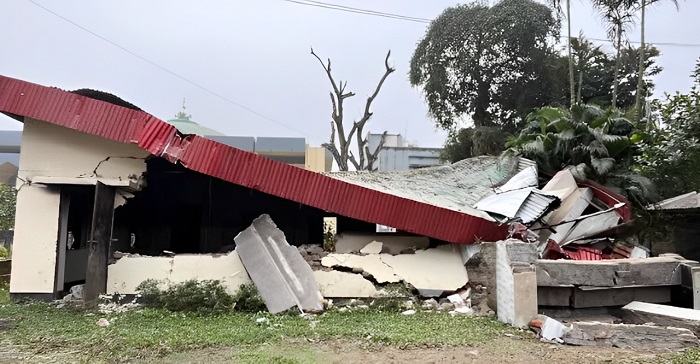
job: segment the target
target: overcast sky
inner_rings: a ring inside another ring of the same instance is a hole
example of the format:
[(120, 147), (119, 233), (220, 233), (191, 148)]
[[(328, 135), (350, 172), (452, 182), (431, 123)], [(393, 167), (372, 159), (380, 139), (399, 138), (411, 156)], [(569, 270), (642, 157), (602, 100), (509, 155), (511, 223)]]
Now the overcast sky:
[[(229, 135), (270, 136), (304, 136), (312, 146), (328, 140), (330, 132), (330, 85), (319, 63), (308, 53), (311, 45), (322, 58), (331, 57), (335, 79), (348, 80), (348, 89), (358, 95), (346, 101), (346, 114), (351, 117), (361, 116), (365, 99), (373, 90), (384, 69), (383, 60), (388, 49), (392, 51), (391, 61), (397, 71), (388, 78), (373, 106), (374, 116), (366, 128), (374, 132), (400, 133), (421, 146), (440, 146), (446, 137), (429, 118), (419, 90), (411, 87), (408, 81), (408, 64), (415, 46), (425, 32), (427, 24), (307, 6), (281, 0), (186, 1), (164, 0), (96, 1), (92, 0), (2, 0), (0, 7), (0, 74), (66, 90), (91, 88), (113, 93), (162, 119), (170, 119), (181, 109), (183, 96), (187, 101), (187, 111), (196, 122)], [(680, 12), (668, 0), (648, 10), (647, 40), (678, 45), (656, 45), (662, 52), (659, 62), (665, 69), (656, 79), (658, 96), (664, 92), (687, 91), (691, 84), (689, 75), (700, 52), (700, 0), (680, 1)], [(457, 2), (445, 0), (326, 0), (335, 4), (421, 18), (432, 19)], [(573, 33), (583, 30), (589, 38), (605, 38), (604, 26), (586, 1), (572, 0)], [(0, 115), (0, 129), (21, 129), (22, 123)], [(630, 38), (637, 41), (639, 32), (631, 32)]]

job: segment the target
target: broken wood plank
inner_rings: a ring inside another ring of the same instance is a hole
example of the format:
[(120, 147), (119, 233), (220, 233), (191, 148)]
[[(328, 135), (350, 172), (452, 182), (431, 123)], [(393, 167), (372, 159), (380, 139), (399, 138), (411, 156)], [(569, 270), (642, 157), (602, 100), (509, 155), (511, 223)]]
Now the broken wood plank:
[(264, 214), (254, 220), (250, 226), (235, 237), (236, 249), (250, 277), (255, 284), (270, 313), (278, 313), (295, 306), (306, 312), (323, 311), (322, 297), (310, 266), (301, 255), (296, 247), (290, 246), (286, 240), (284, 234), (274, 223), (268, 214)]
[(645, 325), (613, 324), (593, 322), (572, 323), (572, 327), (565, 331), (562, 338), (565, 344), (584, 346), (604, 346), (639, 350), (654, 351), (659, 350), (670, 351), (700, 346), (700, 341), (690, 330), (682, 328)]
[(99, 295), (106, 293), (107, 283), (107, 267), (111, 241), (114, 209), (115, 193), (116, 191), (114, 187), (108, 186), (98, 181), (95, 188), (92, 222), (90, 238), (88, 245), (88, 255), (86, 275), (86, 280), (83, 299), (84, 303), (87, 307), (92, 307), (97, 306)]
[(633, 324), (640, 324), (653, 323), (659, 326), (670, 326), (688, 329), (692, 331), (695, 335), (700, 337), (700, 311), (691, 309), (656, 304), (636, 301), (627, 305), (622, 308), (622, 316), (623, 322)]

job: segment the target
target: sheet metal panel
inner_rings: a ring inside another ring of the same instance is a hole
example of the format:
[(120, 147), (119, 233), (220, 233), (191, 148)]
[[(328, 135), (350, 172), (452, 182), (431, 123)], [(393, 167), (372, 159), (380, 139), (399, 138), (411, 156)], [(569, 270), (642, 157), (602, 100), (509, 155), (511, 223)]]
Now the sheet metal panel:
[(392, 195), (271, 160), (265, 157), (231, 147), (200, 136), (188, 136), (184, 141), (173, 126), (144, 112), (129, 109), (60, 90), (6, 77), (0, 75), (0, 111), (25, 117), (33, 118), (124, 143), (134, 143), (153, 154), (182, 164), (189, 169), (227, 181), (334, 213), (373, 223), (380, 224), (454, 243), (472, 243), (478, 240), (493, 241), (503, 239), (507, 234), (507, 227), (472, 215)]

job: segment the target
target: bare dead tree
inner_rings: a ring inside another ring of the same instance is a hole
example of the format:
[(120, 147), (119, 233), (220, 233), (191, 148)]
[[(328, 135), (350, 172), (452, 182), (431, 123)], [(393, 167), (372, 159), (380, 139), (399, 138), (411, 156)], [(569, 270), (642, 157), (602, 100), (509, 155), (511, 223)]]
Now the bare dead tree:
[[(356, 95), (352, 92), (346, 92), (347, 81), (336, 82), (331, 73), (331, 62), (329, 58), (325, 64), (311, 47), (311, 53), (320, 63), (325, 71), (333, 89), (330, 93), (332, 108), (331, 135), (330, 142), (321, 145), (331, 152), (341, 171), (349, 171), (349, 162), (357, 170), (375, 170), (374, 164), (382, 147), (385, 143), (387, 132), (383, 133), (379, 143), (375, 150), (370, 150), (368, 137), (363, 137), (363, 128), (373, 114), (370, 110), (371, 104), (377, 96), (386, 79), (395, 69), (389, 65), (390, 50), (386, 55), (385, 62), (385, 72), (376, 87), (374, 93), (367, 98), (363, 115), (359, 120), (354, 120), (347, 134), (344, 123), (344, 112), (343, 103), (345, 99)], [(359, 158), (357, 159), (350, 148), (354, 137), (357, 144)]]

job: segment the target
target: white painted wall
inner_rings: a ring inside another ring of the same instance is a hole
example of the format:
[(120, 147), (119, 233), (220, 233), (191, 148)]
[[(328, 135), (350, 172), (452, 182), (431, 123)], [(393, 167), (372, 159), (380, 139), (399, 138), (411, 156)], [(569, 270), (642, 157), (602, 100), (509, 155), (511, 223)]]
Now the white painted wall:
[(108, 266), (107, 294), (135, 294), (137, 286), (146, 279), (153, 279), (162, 281), (166, 287), (171, 284), (184, 282), (191, 279), (204, 280), (220, 280), (230, 294), (234, 294), (242, 284), (252, 283), (237, 253), (233, 251), (225, 255), (185, 254), (167, 257), (131, 256), (122, 257), (115, 263)]
[(103, 162), (97, 170), (99, 177), (127, 179), (131, 176), (139, 176), (146, 170), (145, 159), (150, 153), (133, 144), (121, 143), (37, 120), (27, 118), (24, 124), (18, 176), (26, 180), (34, 176), (69, 177), (95, 177), (93, 172), (100, 162), (111, 156), (109, 161)]
[(56, 251), (58, 236), (60, 193), (59, 189), (40, 185), (25, 185), (18, 191), (12, 262), (12, 269), (10, 287), (10, 293), (52, 293), (54, 289), (54, 284), (56, 265)]

